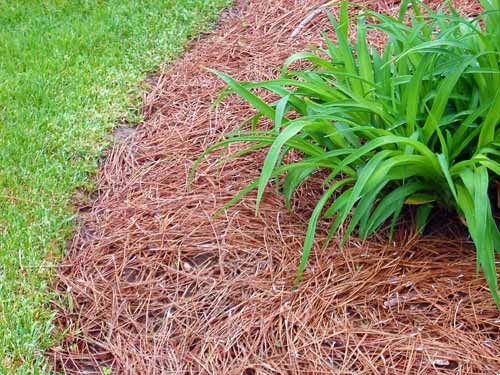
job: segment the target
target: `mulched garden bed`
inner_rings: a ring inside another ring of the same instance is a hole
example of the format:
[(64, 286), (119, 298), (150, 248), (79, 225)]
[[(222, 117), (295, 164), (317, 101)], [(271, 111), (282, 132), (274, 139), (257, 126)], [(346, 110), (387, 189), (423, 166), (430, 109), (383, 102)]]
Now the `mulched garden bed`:
[[(477, 278), (474, 248), (464, 236), (453, 236), (454, 230), (446, 230), (446, 236), (437, 236), (453, 218), (435, 218), (433, 232), (423, 237), (412, 234), (409, 224), (402, 224), (390, 244), (382, 235), (369, 241), (350, 240), (342, 251), (335, 239), (325, 251), (319, 247), (327, 225), (323, 226), (298, 290), (292, 290), (311, 206), (322, 187), (313, 181), (300, 189), (293, 214), (286, 210), (280, 196), (269, 186), (257, 218), (254, 212), (254, 194), (216, 219), (210, 216), (259, 173), (263, 152), (218, 164), (225, 152), (211, 155), (201, 164), (190, 192), (186, 189), (187, 174), (198, 154), (253, 113), (237, 96), (230, 96), (213, 111), (208, 110), (224, 85), (203, 67), (215, 68), (247, 81), (275, 77), (280, 66), (291, 53), (321, 42), (320, 31), (330, 29), (324, 13), (297, 27), (321, 2), (244, 0), (225, 12), (218, 27), (192, 44), (189, 52), (166, 72), (156, 77), (144, 103), (145, 121), (124, 140), (116, 141), (101, 166), (94, 198), (80, 205), (81, 226), (60, 266), (56, 287), (68, 302), (57, 306), (59, 326), (69, 331), (63, 343), (49, 351), (56, 370), (69, 374), (425, 374), (500, 374), (500, 315), (482, 278)], [(397, 1), (362, 1), (374, 10), (398, 13)], [(474, 14), (479, 9), (476, 2), (455, 2), (463, 13)], [(384, 43), (373, 34), (370, 40), (377, 45)]]

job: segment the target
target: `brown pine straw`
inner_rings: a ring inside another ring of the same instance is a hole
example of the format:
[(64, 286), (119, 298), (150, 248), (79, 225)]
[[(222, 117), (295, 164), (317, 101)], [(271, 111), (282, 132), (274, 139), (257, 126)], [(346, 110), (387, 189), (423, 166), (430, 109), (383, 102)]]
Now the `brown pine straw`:
[[(329, 28), (323, 13), (313, 18), (293, 40), (289, 35), (321, 2), (252, 0), (225, 11), (218, 27), (194, 43), (189, 53), (156, 78), (143, 106), (146, 119), (126, 141), (116, 142), (101, 165), (94, 199), (81, 205), (81, 229), (77, 232), (59, 269), (57, 289), (66, 303), (57, 304), (59, 325), (68, 332), (62, 344), (49, 351), (56, 371), (67, 374), (150, 374), (500, 374), (500, 317), (483, 279), (476, 277), (474, 249), (463, 233), (453, 240), (453, 230), (442, 227), (448, 219), (439, 216), (432, 224), (432, 234), (422, 237), (411, 234), (409, 222), (401, 224), (395, 241), (389, 243), (382, 235), (369, 241), (350, 240), (342, 251), (336, 239), (325, 251), (319, 247), (328, 224), (324, 222), (299, 289), (291, 290), (299, 260), (308, 217), (321, 189), (319, 177), (302, 188), (295, 200), (295, 213), (288, 213), (272, 186), (267, 191), (258, 217), (254, 215), (254, 194), (216, 219), (210, 216), (259, 173), (263, 152), (218, 164), (225, 152), (211, 155), (202, 163), (190, 193), (186, 189), (186, 176), (196, 157), (207, 147), (254, 112), (235, 95), (228, 97), (215, 111), (208, 111), (223, 84), (203, 67), (213, 67), (241, 79), (252, 80), (276, 77), (277, 69), (292, 52), (320, 42), (319, 31)], [(362, 2), (376, 10), (397, 14), (397, 3), (375, 0)], [(478, 9), (477, 3), (457, 3), (462, 12), (474, 14)], [(244, 147), (234, 145), (228, 152)], [(381, 43), (372, 35), (371, 43)]]

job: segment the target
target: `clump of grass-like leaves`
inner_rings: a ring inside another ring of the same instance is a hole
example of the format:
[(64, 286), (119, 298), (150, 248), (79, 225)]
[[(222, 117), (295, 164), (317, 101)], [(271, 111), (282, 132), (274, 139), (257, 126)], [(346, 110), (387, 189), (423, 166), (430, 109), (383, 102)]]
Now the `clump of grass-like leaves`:
[[(483, 14), (473, 19), (462, 18), (451, 6), (435, 12), (419, 1), (412, 1), (411, 13), (407, 1), (402, 1), (399, 19), (376, 13), (362, 7), (357, 18), (357, 39), (351, 43), (348, 34), (348, 5), (345, 1), (341, 7), (339, 20), (329, 16), (337, 37), (335, 43), (325, 35), (327, 48), (293, 55), (285, 62), (280, 78), (261, 82), (238, 82), (222, 72), (213, 71), (228, 84), (229, 88), (222, 96), (234, 92), (241, 96), (257, 109), (252, 130), (245, 132), (240, 129), (221, 142), (209, 148), (205, 154), (233, 142), (254, 142), (243, 153), (262, 148), (269, 148), (260, 178), (242, 191), (224, 207), (229, 207), (253, 189), (257, 189), (256, 211), (268, 182), (283, 175), (282, 188), (285, 201), (289, 207), (292, 194), (301, 183), (317, 170), (329, 170), (329, 176), (324, 180), (325, 192), (318, 201), (310, 219), (296, 282), (300, 280), (312, 246), (317, 223), (321, 217), (333, 219), (328, 240), (345, 224), (344, 241), (355, 229), (361, 238), (369, 236), (388, 220), (395, 224), (404, 205), (417, 205), (416, 221), (419, 231), (424, 227), (432, 209), (439, 206), (454, 210), (464, 218), (477, 250), (478, 267), (482, 268), (495, 301), (500, 307), (494, 251), (500, 251), (500, 234), (494, 219), (488, 192), (493, 180), (500, 175), (500, 0), (483, 0)], [(367, 45), (367, 29), (378, 29), (388, 36), (388, 42), (382, 53)], [(256, 88), (267, 89), (281, 98), (273, 103), (267, 103), (251, 91)], [(255, 125), (263, 115), (275, 122), (272, 130), (258, 130)], [(285, 154), (297, 149), (303, 157), (298, 162), (285, 163)], [(310, 68), (294, 71), (289, 67), (297, 60), (309, 60)], [(337, 190), (342, 192), (335, 200), (330, 199)], [(369, 17), (376, 22), (365, 21)]]

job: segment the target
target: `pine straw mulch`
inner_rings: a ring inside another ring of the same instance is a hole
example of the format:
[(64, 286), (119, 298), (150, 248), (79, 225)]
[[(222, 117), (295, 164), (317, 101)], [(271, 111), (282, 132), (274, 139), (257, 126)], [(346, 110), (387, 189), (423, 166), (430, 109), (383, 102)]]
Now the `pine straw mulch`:
[[(191, 193), (186, 191), (186, 173), (202, 150), (253, 112), (236, 96), (229, 97), (212, 113), (208, 109), (222, 87), (221, 82), (202, 68), (206, 65), (249, 80), (273, 77), (286, 56), (310, 43), (319, 43), (318, 32), (328, 27), (321, 13), (303, 28), (296, 39), (289, 36), (318, 2), (252, 0), (225, 12), (217, 29), (199, 39), (169, 71), (157, 77), (145, 101), (145, 120), (125, 142), (116, 142), (101, 165), (94, 200), (81, 204), (81, 228), (74, 238), (59, 269), (57, 289), (69, 302), (57, 307), (59, 324), (69, 332), (63, 343), (49, 352), (57, 371), (71, 374), (174, 374), (487, 374), (500, 373), (500, 316), (482, 279), (475, 276), (475, 252), (468, 241), (413, 236), (404, 225), (393, 243), (377, 238), (362, 242), (352, 239), (342, 252), (334, 241), (326, 251), (315, 248), (299, 289), (292, 292), (291, 287), (296, 271), (308, 217), (320, 187), (313, 181), (303, 188), (295, 201), (296, 213), (288, 213), (271, 187), (266, 194), (259, 216), (254, 216), (254, 195), (226, 212), (224, 216), (212, 221), (211, 214), (259, 173), (262, 152), (218, 166), (220, 155), (210, 155), (200, 168)], [(397, 13), (397, 3), (373, 0), (364, 2), (374, 9)], [(477, 12), (477, 3), (461, 2), (462, 12)]]

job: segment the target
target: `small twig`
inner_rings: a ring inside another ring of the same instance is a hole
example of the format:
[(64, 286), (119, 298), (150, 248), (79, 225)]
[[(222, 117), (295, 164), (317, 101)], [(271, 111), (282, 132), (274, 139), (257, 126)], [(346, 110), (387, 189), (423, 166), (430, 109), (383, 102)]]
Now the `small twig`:
[(300, 22), (300, 23), (293, 31), (290, 36), (291, 39), (295, 38), (307, 25), (309, 23), (319, 14), (324, 11), (328, 7), (334, 3), (338, 1), (337, 0), (333, 0), (326, 3), (320, 6), (309, 13), (304, 20)]
[(18, 201), (26, 203), (32, 204), (36, 203), (33, 200), (22, 198), (15, 196), (10, 195), (0, 194), (0, 199), (2, 199)]

